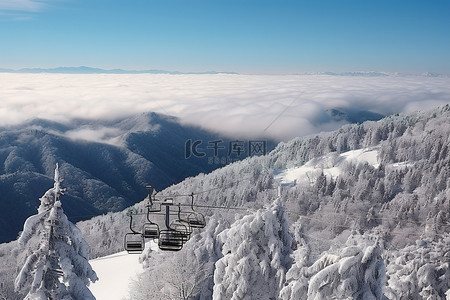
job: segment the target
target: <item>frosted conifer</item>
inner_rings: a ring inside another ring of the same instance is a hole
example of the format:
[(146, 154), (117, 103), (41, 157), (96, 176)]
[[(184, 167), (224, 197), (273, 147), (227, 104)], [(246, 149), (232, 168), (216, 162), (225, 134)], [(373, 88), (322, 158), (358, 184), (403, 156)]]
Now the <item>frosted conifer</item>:
[(94, 300), (95, 298), (87, 287), (90, 282), (95, 282), (98, 278), (88, 262), (89, 247), (78, 228), (68, 220), (62, 209), (62, 205), (59, 198), (64, 192), (60, 185), (62, 181), (59, 175), (59, 169), (57, 163), (54, 178), (54, 187), (48, 190), (40, 199), (41, 203), (38, 209), (38, 214), (29, 217), (25, 222), (23, 231), (18, 241), (20, 245), (28, 249), (29, 254), (15, 281), (15, 289), (28, 293), (24, 300), (46, 300), (50, 299), (69, 300)]
[(276, 299), (285, 280), (286, 272), (290, 265), (290, 258), (292, 238), (289, 233), (284, 211), (280, 201), (275, 201), (274, 206), (267, 210), (260, 209), (254, 214), (248, 215), (237, 221), (230, 228), (220, 234), (220, 238), (225, 241), (222, 250), (224, 256), (215, 263), (213, 299)]
[(391, 299), (444, 299), (450, 290), (450, 265), (449, 261), (450, 255), (450, 234), (444, 234), (437, 238), (428, 238), (417, 240), (415, 244), (407, 246), (404, 248), (393, 252), (389, 254), (390, 262), (387, 267), (387, 273), (389, 277), (387, 291), (386, 295)]
[(372, 244), (361, 236), (351, 236), (347, 242), (347, 246), (337, 251), (326, 253), (309, 268), (309, 273), (312, 275), (309, 281), (307, 299), (337, 299), (386, 299), (382, 291), (386, 281), (385, 269), (384, 262), (381, 257), (381, 249), (378, 240)]
[(307, 293), (308, 287), (308, 282), (309, 278), (307, 276), (309, 258), (311, 250), (309, 246), (302, 236), (302, 227), (300, 222), (293, 224), (294, 239), (297, 244), (297, 249), (292, 253), (293, 263), (291, 267), (286, 274), (286, 280), (284, 286), (280, 292), (279, 299), (286, 300), (296, 299), (300, 299), (304, 298)]

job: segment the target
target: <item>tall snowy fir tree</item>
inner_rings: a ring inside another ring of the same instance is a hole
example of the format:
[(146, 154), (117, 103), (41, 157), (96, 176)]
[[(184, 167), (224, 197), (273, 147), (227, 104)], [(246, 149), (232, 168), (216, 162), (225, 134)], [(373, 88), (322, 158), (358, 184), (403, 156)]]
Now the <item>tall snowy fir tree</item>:
[(248, 215), (237, 221), (228, 229), (219, 235), (224, 241), (222, 252), (224, 256), (215, 263), (213, 299), (276, 299), (285, 280), (286, 272), (289, 268), (291, 263), (290, 255), (292, 238), (289, 231), (284, 209), (278, 199), (269, 210), (261, 209), (252, 215)]
[(54, 179), (54, 187), (50, 189), (39, 199), (41, 203), (38, 209), (38, 214), (29, 217), (25, 222), (23, 231), (19, 238), (19, 244), (27, 249), (27, 257), (15, 281), (15, 289), (27, 294), (24, 300), (94, 300), (95, 298), (89, 290), (87, 286), (98, 279), (96, 274), (91, 267), (88, 260), (89, 252), (89, 247), (78, 228), (68, 220), (63, 211), (60, 196), (65, 193), (60, 184), (64, 180), (60, 179), (58, 164), (56, 164)]
[(291, 231), (293, 231), (294, 239), (294, 243), (296, 243), (297, 247), (292, 254), (293, 263), (291, 267), (286, 274), (286, 280), (283, 287), (280, 292), (279, 299), (281, 300), (302, 299), (307, 295), (308, 287), (308, 277), (305, 275), (308, 271), (308, 264), (310, 253), (310, 249), (307, 243), (301, 235), (302, 231), (302, 226), (300, 222), (296, 222), (291, 228)]

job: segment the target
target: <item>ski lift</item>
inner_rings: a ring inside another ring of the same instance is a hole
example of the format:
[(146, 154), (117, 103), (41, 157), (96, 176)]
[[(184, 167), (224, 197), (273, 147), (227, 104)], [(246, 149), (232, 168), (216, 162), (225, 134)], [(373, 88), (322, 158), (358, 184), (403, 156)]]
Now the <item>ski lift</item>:
[(177, 226), (182, 224), (169, 224), (170, 208), (174, 203), (168, 199), (161, 205), (165, 205), (166, 207), (165, 221), (166, 229), (160, 231), (159, 236), (158, 245), (161, 250), (172, 251), (177, 251), (181, 250), (184, 244), (188, 239), (187, 232), (187, 228), (184, 224), (184, 228)]
[(143, 234), (144, 238), (149, 238), (154, 239), (159, 237), (159, 232), (160, 232), (158, 224), (155, 223), (150, 220), (150, 216), (151, 210), (149, 206), (147, 206), (147, 219), (148, 223), (145, 223), (143, 227)]
[(145, 246), (145, 242), (144, 237), (141, 233), (134, 230), (132, 226), (132, 217), (133, 213), (129, 211), (130, 221), (130, 228), (131, 232), (127, 233), (124, 238), (124, 246), (125, 250), (129, 253), (140, 253), (144, 250)]
[[(150, 213), (155, 212), (160, 212), (161, 210), (161, 204), (156, 200), (152, 194), (153, 194), (153, 187), (147, 184), (146, 189), (148, 190), (148, 194), (147, 199), (148, 197), (147, 214), (147, 220), (148, 222), (144, 224), (143, 229), (143, 234), (144, 238), (150, 238), (154, 239), (159, 237), (159, 228), (158, 224), (155, 223), (150, 220)], [(153, 196), (153, 201), (152, 199)]]
[(191, 208), (192, 212), (190, 213), (185, 221), (189, 224), (190, 227), (197, 228), (204, 228), (206, 225), (206, 223), (204, 215), (195, 211), (194, 206), (194, 195), (192, 192), (191, 197)]
[(154, 223), (150, 221), (150, 223), (145, 223), (143, 227), (143, 234), (144, 238), (146, 238), (155, 239), (159, 237), (159, 228), (158, 224)]
[(149, 185), (146, 185), (146, 188), (148, 192), (148, 196), (147, 196), (149, 205), (148, 203), (148, 206), (147, 204), (148, 212), (160, 212), (161, 210), (161, 205), (158, 200), (157, 201), (154, 195), (153, 196), (153, 191), (154, 191), (153, 187)]
[(174, 229), (180, 232), (180, 233), (183, 237), (185, 243), (186, 242), (190, 239), (192, 233), (192, 229), (188, 222), (187, 222), (181, 218), (181, 208), (179, 203), (178, 206), (178, 219), (173, 221), (170, 225), (170, 228)]
[(158, 245), (161, 250), (170, 251), (178, 251), (182, 249), (184, 244), (184, 240), (182, 235), (177, 231), (172, 229), (169, 229), (160, 231)]

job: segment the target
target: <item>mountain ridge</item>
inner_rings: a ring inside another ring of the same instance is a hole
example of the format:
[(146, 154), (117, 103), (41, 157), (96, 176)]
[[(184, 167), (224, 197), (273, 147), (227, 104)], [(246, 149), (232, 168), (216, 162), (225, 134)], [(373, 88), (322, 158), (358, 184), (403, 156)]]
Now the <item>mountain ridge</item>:
[[(178, 182), (187, 177), (210, 171), (223, 165), (229, 161), (209, 161), (207, 157), (186, 156), (186, 144), (188, 140), (201, 141), (204, 146), (210, 141), (220, 140), (222, 145), (228, 145), (233, 140), (196, 127), (181, 125), (176, 118), (152, 113), (143, 113), (132, 117), (109, 121), (74, 120), (64, 124), (43, 119), (35, 119), (23, 124), (0, 129), (0, 191), (2, 195), (0, 202), (2, 226), (0, 230), (0, 242), (5, 242), (15, 238), (27, 216), (32, 214), (38, 202), (38, 197), (51, 182), (55, 163), (59, 163), (61, 173), (67, 175), (64, 182), (67, 188), (65, 210), (73, 222), (111, 211), (122, 210), (139, 200), (146, 194), (145, 186), (149, 181), (156, 189), (162, 189)], [(210, 149), (204, 149), (207, 154), (211, 156)], [(269, 141), (267, 147), (274, 147)]]
[(106, 69), (83, 66), (79, 67), (66, 67), (44, 68), (24, 68), (15, 70), (13, 69), (0, 68), (0, 72), (5, 73), (44, 73), (67, 74), (169, 74), (173, 75), (192, 74), (197, 74), (201, 75), (206, 74), (239, 74), (235, 72), (208, 71), (198, 72), (190, 72), (172, 71), (152, 69), (144, 70), (135, 70), (113, 69)]
[[(158, 69), (135, 70), (131, 69), (119, 69), (121, 68), (108, 69), (85, 66), (72, 67), (39, 68), (24, 68), (18, 69), (4, 68), (0, 68), (0, 73), (35, 74), (43, 73), (56, 74), (158, 74), (181, 75), (213, 75), (218, 74), (237, 75), (241, 74), (239, 72), (229, 71), (200, 71), (196, 72), (192, 71), (173, 71)], [(325, 71), (321, 72), (316, 72), (294, 73), (297, 75), (318, 75), (342, 77), (386, 77), (409, 76), (432, 77), (448, 77), (448, 74), (442, 74), (433, 72), (411, 73), (388, 72), (376, 71), (346, 71), (342, 72)]]

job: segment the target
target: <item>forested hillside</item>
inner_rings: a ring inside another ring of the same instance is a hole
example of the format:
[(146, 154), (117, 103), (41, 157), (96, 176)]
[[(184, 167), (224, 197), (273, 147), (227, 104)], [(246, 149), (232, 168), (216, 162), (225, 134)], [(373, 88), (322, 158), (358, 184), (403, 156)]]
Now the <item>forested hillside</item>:
[[(150, 269), (131, 290), (133, 299), (151, 292), (163, 299), (167, 294), (176, 295), (182, 287), (189, 286), (193, 296), (202, 298), (229, 299), (232, 295), (250, 299), (261, 291), (254, 283), (264, 281), (266, 299), (277, 297), (284, 299), (304, 299), (306, 294), (312, 299), (326, 299), (333, 295), (363, 299), (388, 297), (392, 299), (443, 299), (450, 286), (449, 266), (450, 244), (450, 154), (450, 109), (448, 105), (429, 112), (419, 112), (408, 115), (394, 115), (380, 121), (344, 126), (338, 131), (297, 139), (281, 144), (267, 156), (250, 158), (204, 175), (190, 178), (161, 192), (160, 195), (174, 196), (175, 201), (187, 203), (190, 197), (175, 197), (195, 192), (197, 204), (224, 207), (230, 209), (205, 208), (201, 211), (208, 216), (208, 225), (190, 240), (179, 254), (152, 252), (143, 256)], [(117, 251), (122, 247), (122, 235), (127, 232), (128, 219), (124, 212), (95, 218), (79, 224), (88, 240), (92, 242), (95, 256)], [(313, 165), (310, 170), (291, 182), (281, 179), (279, 173)], [(351, 151), (359, 149), (376, 154), (376, 163), (351, 158)], [(170, 290), (161, 290), (166, 282), (171, 282)], [(144, 202), (135, 206), (143, 212)], [(95, 234), (96, 228), (102, 228), (100, 235)], [(243, 282), (232, 282), (237, 277)]]
[[(197, 209), (208, 217), (206, 228), (194, 230), (194, 234), (179, 252), (146, 251), (139, 257), (148, 269), (130, 289), (130, 299), (164, 299), (188, 296), (194, 299), (231, 299), (329, 299), (333, 296), (340, 299), (443, 299), (450, 296), (450, 221), (450, 105), (425, 112), (419, 112), (406, 115), (394, 115), (375, 122), (347, 125), (336, 131), (296, 139), (279, 145), (266, 156), (252, 157), (206, 174), (191, 177), (156, 194), (157, 199), (173, 198), (175, 203), (187, 204), (191, 199), (188, 195), (193, 193)], [(77, 223), (91, 247), (91, 256), (96, 257), (122, 250), (124, 234), (129, 231), (129, 219), (124, 210)], [(138, 212), (145, 212), (146, 200), (133, 206)], [(135, 220), (137, 229), (145, 222), (145, 213)], [(163, 219), (156, 215), (154, 220), (164, 227)], [(6, 258), (5, 247), (14, 247), (7, 244), (0, 249)]]

